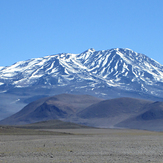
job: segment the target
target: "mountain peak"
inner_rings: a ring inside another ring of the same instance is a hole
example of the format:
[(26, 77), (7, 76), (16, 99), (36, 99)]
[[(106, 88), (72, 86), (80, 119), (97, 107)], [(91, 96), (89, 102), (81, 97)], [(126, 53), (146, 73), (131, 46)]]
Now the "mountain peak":
[[(152, 60), (146, 56), (140, 53), (137, 53), (127, 48), (116, 48), (108, 50), (97, 51), (91, 48), (80, 54), (74, 55), (69, 53), (57, 54), (52, 56), (48, 56), (41, 58), (32, 59), (27, 61), (18, 62), (10, 67), (5, 67), (2, 69), (0, 69), (0, 83), (5, 83), (2, 90), (10, 90), (10, 87), (15, 88), (31, 87), (44, 88), (55, 88), (64, 87), (68, 90), (67, 93), (84, 91), (84, 93), (91, 92), (95, 92), (91, 90), (95, 89), (98, 91), (94, 94), (108, 94), (106, 90), (104, 88), (112, 87), (125, 90), (126, 91), (138, 91), (160, 96), (163, 92), (163, 83), (163, 66)], [(6, 82), (8, 86), (5, 85)]]
[(87, 49), (90, 51), (97, 51), (93, 48), (89, 48), (91, 49)]
[(83, 52), (84, 53), (88, 53), (97, 51), (93, 48), (89, 48), (89, 49)]

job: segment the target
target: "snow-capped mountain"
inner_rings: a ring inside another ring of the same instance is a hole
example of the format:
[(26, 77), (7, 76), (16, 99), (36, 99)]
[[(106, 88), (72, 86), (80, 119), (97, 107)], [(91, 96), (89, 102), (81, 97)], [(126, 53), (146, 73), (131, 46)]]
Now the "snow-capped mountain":
[(97, 51), (93, 49), (89, 49), (81, 54), (76, 54), (64, 53), (53, 55), (48, 56), (40, 58), (30, 59), (26, 61), (21, 61), (14, 64), (8, 67), (3, 67), (0, 71), (0, 90), (8, 92), (12, 89), (21, 88), (33, 88), (37, 89), (44, 88), (57, 90), (62, 88), (62, 93), (66, 89), (66, 93), (79, 92), (91, 94), (100, 95), (110, 96), (111, 89), (118, 94), (124, 91), (126, 92), (130, 91), (139, 94), (141, 93), (149, 95), (157, 96), (162, 98), (163, 90), (163, 66), (157, 62), (143, 54), (137, 53), (129, 49), (116, 48), (116, 49)]

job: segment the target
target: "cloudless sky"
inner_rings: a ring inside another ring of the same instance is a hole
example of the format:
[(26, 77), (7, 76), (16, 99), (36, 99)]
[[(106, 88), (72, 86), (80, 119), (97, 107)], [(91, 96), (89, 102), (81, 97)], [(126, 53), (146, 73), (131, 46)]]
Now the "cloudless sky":
[(89, 48), (93, 48), (96, 50), (105, 50), (113, 48), (129, 48), (137, 52), (142, 53), (155, 60), (163, 64), (163, 0), (0, 0), (0, 66), (9, 66), (15, 62), (30, 59), (64, 52), (67, 53), (81, 53)]

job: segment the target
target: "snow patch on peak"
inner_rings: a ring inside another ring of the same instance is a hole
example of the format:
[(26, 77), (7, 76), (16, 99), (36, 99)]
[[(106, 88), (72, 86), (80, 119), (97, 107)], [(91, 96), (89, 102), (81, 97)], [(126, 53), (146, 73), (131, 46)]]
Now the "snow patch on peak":
[(97, 51), (93, 48), (89, 48), (89, 49), (84, 52), (93, 52)]
[(3, 85), (5, 83), (0, 82), (0, 85)]
[(82, 53), (89, 53), (97, 51), (93, 48), (91, 48), (87, 50)]
[(97, 51), (93, 48), (89, 48), (91, 49), (88, 49), (88, 51), (93, 51), (91, 52)]
[(117, 54), (128, 64), (132, 64), (131, 60), (127, 59), (123, 53), (121, 53), (118, 49), (116, 53)]
[(1, 70), (5, 67), (0, 66), (0, 70)]
[(132, 49), (126, 48), (124, 49), (128, 50), (130, 50), (128, 51), (134, 52)]

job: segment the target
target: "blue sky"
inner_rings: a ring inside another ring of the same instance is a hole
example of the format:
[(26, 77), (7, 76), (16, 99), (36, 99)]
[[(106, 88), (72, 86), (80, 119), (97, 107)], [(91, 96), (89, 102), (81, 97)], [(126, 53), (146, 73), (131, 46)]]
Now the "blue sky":
[(94, 48), (96, 50), (105, 50), (113, 48), (129, 48), (137, 52), (142, 53), (150, 57), (163, 64), (163, 0), (0, 0), (0, 66), (9, 66), (18, 61), (50, 55), (64, 52), (68, 53), (80, 53), (90, 48)]

